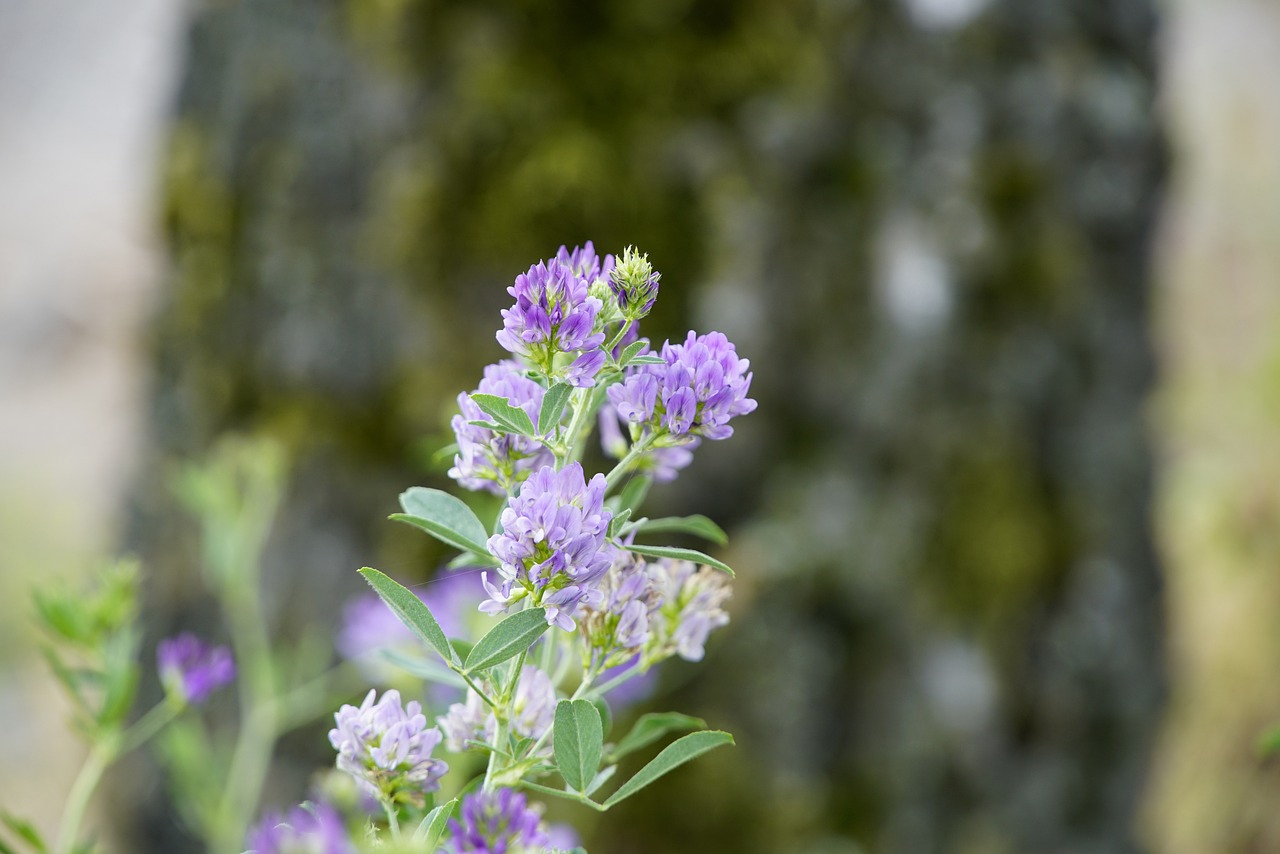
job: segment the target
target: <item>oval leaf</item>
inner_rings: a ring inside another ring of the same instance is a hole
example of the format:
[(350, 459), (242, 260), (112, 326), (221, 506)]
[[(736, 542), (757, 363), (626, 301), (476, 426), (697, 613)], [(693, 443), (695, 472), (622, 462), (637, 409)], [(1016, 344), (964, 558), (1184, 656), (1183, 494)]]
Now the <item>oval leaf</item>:
[(669, 745), (605, 801), (603, 805), (608, 808), (632, 795), (672, 770), (704, 753), (722, 745), (735, 743), (731, 734), (719, 731), (704, 731), (686, 735)]
[(543, 608), (535, 608), (522, 611), (505, 618), (476, 643), (467, 656), (465, 670), (470, 673), (486, 669), (507, 660), (528, 649), (531, 644), (549, 628)]
[(474, 393), (469, 396), (484, 412), (492, 417), (499, 424), (510, 428), (524, 435), (535, 436), (535, 428), (527, 412), (520, 408), (512, 405), (508, 400), (500, 396), (482, 393)]
[(683, 517), (668, 517), (646, 520), (638, 524), (637, 531), (649, 533), (667, 533), (672, 532), (692, 534), (724, 546), (728, 542), (727, 534), (710, 518), (700, 514)]
[(425, 816), (413, 835), (414, 842), (422, 845), (421, 851), (436, 851), (447, 828), (448, 822), (460, 802), (455, 798), (447, 803), (436, 807)]
[(554, 722), (554, 749), (556, 766), (568, 785), (581, 793), (594, 779), (599, 764), (603, 742), (603, 730), (599, 712), (590, 701), (580, 700), (561, 700), (557, 705)]
[(366, 567), (359, 570), (361, 574), (404, 625), (436, 651), (446, 662), (456, 665), (461, 662), (449, 643), (446, 636), (425, 604), (412, 592), (376, 569)]
[(706, 724), (702, 719), (674, 712), (644, 714), (638, 719), (629, 732), (609, 754), (610, 761), (614, 761), (648, 745), (670, 732), (676, 731), (702, 729)]
[(642, 339), (634, 342), (627, 346), (622, 352), (618, 360), (619, 367), (624, 367), (634, 360), (642, 350), (649, 345), (649, 340)]
[(728, 565), (697, 550), (683, 548), (634, 544), (630, 545), (623, 544), (624, 548), (635, 553), (655, 557), (661, 557), (691, 561), (695, 563), (707, 565), (725, 572), (731, 576), (735, 575), (733, 571)]
[(488, 537), (485, 527), (466, 504), (454, 496), (439, 490), (422, 487), (413, 487), (400, 495), (400, 502), (405, 514), (394, 514), (389, 518), (421, 528), (447, 544), (459, 549), (484, 555), (488, 553), (486, 544)]
[(538, 422), (538, 432), (543, 435), (549, 435), (559, 423), (564, 410), (573, 389), (566, 383), (558, 382), (546, 391), (540, 411)]

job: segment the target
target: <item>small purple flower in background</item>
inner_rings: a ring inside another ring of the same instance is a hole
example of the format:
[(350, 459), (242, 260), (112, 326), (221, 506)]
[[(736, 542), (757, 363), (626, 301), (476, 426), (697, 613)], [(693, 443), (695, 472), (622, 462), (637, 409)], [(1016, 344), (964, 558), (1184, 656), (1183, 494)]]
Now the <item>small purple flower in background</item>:
[(451, 854), (540, 854), (552, 841), (543, 822), (540, 810), (529, 805), (524, 795), (509, 789), (501, 789), (493, 792), (476, 792), (466, 796), (462, 801), (459, 819), (451, 819), (449, 825), (450, 837), (447, 851)]
[(157, 665), (161, 680), (171, 696), (179, 697), (188, 704), (199, 705), (215, 690), (232, 682), (235, 677), (235, 665), (230, 649), (224, 646), (212, 647), (190, 633), (183, 633), (159, 642), (157, 649)]
[[(604, 694), (615, 714), (627, 708), (648, 700), (656, 691), (658, 679), (657, 670), (651, 667), (621, 683)], [(613, 678), (641, 663), (642, 659), (639, 654), (620, 664), (602, 671), (596, 682), (603, 685)]]
[(375, 703), (376, 691), (371, 689), (360, 707), (345, 705), (334, 715), (336, 727), (329, 732), (330, 742), (337, 751), (337, 768), (350, 774), (373, 795), (390, 800), (398, 800), (420, 806), (424, 801), (423, 794), (439, 788), (439, 779), (448, 769), (448, 763), (430, 756), (443, 737), (436, 727), (428, 728), (419, 702), (413, 701), (402, 707), (399, 691), (389, 690)]
[(502, 532), (491, 537), (486, 545), (500, 562), (498, 585), (490, 582), (487, 573), (482, 573), (482, 582), (490, 597), (480, 608), (490, 614), (504, 612), (512, 602), (531, 594), (535, 604), (545, 608), (548, 623), (573, 631), (573, 613), (581, 603), (602, 600), (596, 586), (611, 564), (614, 548), (606, 542), (611, 512), (603, 508), (605, 477), (597, 473), (588, 484), (580, 464), (574, 462), (558, 472), (548, 466), (533, 474), (501, 514)]
[[(693, 461), (693, 451), (702, 443), (698, 437), (691, 437), (678, 445), (653, 447), (635, 462), (635, 469), (638, 473), (647, 474), (657, 482), (671, 482)], [(602, 447), (607, 455), (620, 460), (627, 454), (628, 446), (621, 432), (618, 412), (613, 406), (607, 404), (601, 407), (599, 414), (599, 424)]]
[(748, 371), (750, 360), (738, 358), (735, 348), (721, 333), (713, 332), (700, 336), (690, 330), (684, 344), (665, 343), (660, 354), (666, 365), (643, 365), (628, 369), (626, 380), (608, 389), (609, 400), (625, 420), (647, 428), (652, 433), (665, 433), (675, 437), (691, 435), (717, 440), (729, 437), (734, 430), (728, 423), (732, 417), (752, 412), (757, 403), (747, 396), (752, 376)]
[(269, 812), (258, 825), (251, 829), (246, 840), (247, 854), (356, 854), (356, 849), (350, 840), (340, 817), (332, 807), (324, 803), (317, 803), (292, 808), (287, 815)]
[[(600, 299), (590, 295), (590, 286), (598, 273), (593, 248), (589, 245), (568, 254), (567, 262), (556, 258), (535, 265), (518, 277), (507, 292), (516, 300), (515, 305), (502, 311), (504, 326), (497, 334), (498, 343), (509, 351), (525, 358), (545, 373), (552, 374), (555, 368), (555, 356), (566, 353), (583, 353), (600, 348), (604, 341), (604, 333), (596, 331), (597, 316), (603, 307)], [(579, 375), (579, 381), (589, 385), (592, 378)], [(589, 268), (584, 276), (577, 273), (576, 269)]]
[[(511, 723), (512, 732), (517, 736), (540, 740), (553, 726), (557, 698), (555, 688), (547, 674), (532, 665), (526, 665), (522, 670), (514, 701)], [(468, 690), (466, 702), (453, 704), (447, 713), (438, 719), (438, 723), (446, 738), (446, 746), (450, 751), (459, 752), (469, 747), (467, 741), (482, 741), (490, 743), (496, 737), (497, 720), (492, 711), (474, 690)], [(543, 752), (550, 754), (550, 739), (544, 742)]]
[[(525, 376), (522, 367), (513, 360), (504, 360), (484, 368), (483, 376), (475, 392), (460, 394), (458, 398), (460, 414), (453, 416), (451, 423), (459, 449), (448, 475), (469, 490), (483, 490), (505, 496), (511, 488), (525, 479), (531, 472), (551, 463), (554, 457), (540, 442), (532, 438), (494, 431), (469, 422), (492, 420), (470, 397), (476, 393), (490, 394), (506, 399), (511, 405), (524, 410), (536, 425), (545, 392), (539, 384)], [(599, 370), (598, 365), (589, 375)], [(603, 352), (599, 361), (603, 365)]]
[(650, 622), (654, 633), (646, 654), (651, 662), (676, 654), (688, 661), (700, 661), (704, 655), (704, 646), (711, 631), (729, 622), (729, 617), (722, 607), (732, 594), (727, 576), (711, 567), (699, 566), (687, 561), (662, 558), (648, 565), (654, 570), (650, 577), (662, 606)]

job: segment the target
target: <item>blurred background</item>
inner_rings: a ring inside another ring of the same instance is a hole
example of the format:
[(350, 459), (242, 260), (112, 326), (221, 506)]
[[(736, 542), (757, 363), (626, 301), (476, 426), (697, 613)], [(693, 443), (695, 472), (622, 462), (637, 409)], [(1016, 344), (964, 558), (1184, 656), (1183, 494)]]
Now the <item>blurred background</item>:
[[(407, 485), (449, 486), (430, 452), (446, 443), (454, 398), (502, 353), (492, 338), (513, 277), (563, 243), (642, 247), (663, 273), (661, 298), (644, 331), (656, 339), (719, 328), (752, 360), (759, 408), (727, 443), (707, 443), (686, 475), (652, 495), (659, 512), (706, 512), (731, 532), (726, 558), (738, 571), (731, 625), (713, 638), (703, 667), (667, 670), (662, 702), (736, 733), (739, 747), (704, 758), (593, 824), (574, 810), (592, 852), (1271, 852), (1280, 850), (1280, 765), (1259, 759), (1257, 737), (1280, 718), (1280, 76), (1280, 7), (1258, 0), (634, 0), (597, 4), (476, 3), (435, 0), (5, 0), (0, 5), (0, 805), (50, 826), (82, 756), (30, 629), (28, 590), (48, 578), (83, 578), (104, 555), (131, 551), (147, 565), (150, 630), (219, 629), (197, 579), (194, 528), (168, 486), (177, 461), (202, 458), (224, 434), (270, 435), (287, 447), (291, 476), (265, 560), (273, 636), (288, 646), (310, 625), (331, 625), (368, 564), (409, 580), (430, 578), (443, 554), (384, 520)], [(200, 851), (167, 806), (162, 774), (138, 761), (112, 776), (98, 823), (122, 852)], [(320, 723), (282, 743), (265, 804), (284, 807), (306, 795), (307, 773), (332, 759)]]

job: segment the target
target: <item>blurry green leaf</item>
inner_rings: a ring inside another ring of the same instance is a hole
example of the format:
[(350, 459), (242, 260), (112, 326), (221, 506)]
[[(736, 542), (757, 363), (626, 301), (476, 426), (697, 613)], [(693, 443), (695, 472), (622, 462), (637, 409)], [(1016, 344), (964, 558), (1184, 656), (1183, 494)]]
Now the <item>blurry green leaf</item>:
[(440, 846), (440, 840), (446, 831), (449, 820), (453, 815), (459, 803), (456, 798), (444, 804), (436, 807), (425, 816), (413, 835), (413, 841), (421, 846), (421, 850), (425, 852), (435, 852)]
[(621, 511), (613, 516), (610, 522), (608, 533), (609, 538), (614, 538), (618, 537), (622, 528), (630, 518), (633, 511), (629, 508), (623, 508)]
[(32, 823), (6, 812), (0, 812), (0, 820), (9, 830), (28, 844), (36, 851), (42, 854), (48, 850), (38, 831)]
[(638, 523), (636, 530), (647, 533), (667, 533), (672, 532), (692, 534), (724, 546), (728, 540), (726, 533), (712, 520), (702, 515), (692, 515), (685, 517), (668, 517), (644, 520)]
[(704, 731), (686, 735), (669, 745), (635, 775), (604, 801), (603, 806), (608, 808), (631, 796), (659, 778), (685, 763), (717, 747), (734, 743), (733, 738), (729, 733), (718, 731)]
[(543, 608), (531, 608), (506, 617), (477, 642), (468, 655), (464, 669), (469, 673), (480, 671), (512, 658), (524, 651), (549, 628)]
[(540, 411), (538, 422), (538, 432), (542, 435), (550, 435), (553, 430), (559, 423), (564, 410), (574, 387), (562, 382), (557, 382), (546, 391)]
[(528, 414), (522, 409), (513, 405), (506, 399), (496, 395), (480, 393), (474, 393), (469, 396), (484, 412), (492, 417), (500, 425), (513, 430), (523, 435), (532, 437), (536, 435), (536, 430)]
[(728, 565), (697, 550), (673, 547), (653, 546), (634, 544), (624, 546), (624, 548), (635, 553), (649, 556), (691, 561), (695, 563), (708, 565), (734, 576), (734, 572)]
[[(422, 679), (459, 688), (466, 688), (466, 682), (457, 674), (435, 660), (406, 655), (402, 652), (393, 648), (388, 648), (379, 651), (382, 658), (409, 674)], [(458, 641), (451, 641), (460, 657), (465, 654), (457, 647)]]
[(599, 765), (603, 741), (603, 731), (599, 713), (593, 704), (585, 700), (562, 700), (557, 704), (554, 722), (554, 751), (556, 766), (568, 785), (580, 792), (593, 780)]
[(102, 650), (104, 667), (104, 694), (101, 708), (97, 718), (99, 725), (108, 728), (122, 725), (131, 710), (140, 674), (136, 659), (138, 640), (136, 631), (129, 627), (117, 632), (107, 639)]
[(464, 551), (474, 552), (483, 555), (488, 554), (486, 543), (488, 536), (483, 525), (473, 511), (461, 500), (443, 491), (422, 487), (413, 487), (400, 495), (400, 502), (405, 514), (394, 514), (389, 518), (421, 528), (447, 544)]
[(447, 662), (455, 665), (460, 664), (460, 660), (448, 641), (443, 631), (425, 604), (409, 590), (376, 569), (366, 567), (358, 570), (398, 618), (420, 638), (433, 648)]
[(1258, 746), (1258, 750), (1261, 756), (1267, 757), (1280, 752), (1280, 726), (1279, 726), (1267, 732), (1259, 739)]
[(613, 762), (635, 751), (643, 748), (670, 732), (676, 731), (701, 729), (707, 725), (702, 719), (674, 712), (644, 714), (638, 719), (629, 732), (608, 755), (609, 761)]
[(630, 509), (633, 513), (638, 511), (646, 496), (652, 483), (651, 478), (645, 475), (635, 475), (624, 486), (620, 494), (620, 509)]

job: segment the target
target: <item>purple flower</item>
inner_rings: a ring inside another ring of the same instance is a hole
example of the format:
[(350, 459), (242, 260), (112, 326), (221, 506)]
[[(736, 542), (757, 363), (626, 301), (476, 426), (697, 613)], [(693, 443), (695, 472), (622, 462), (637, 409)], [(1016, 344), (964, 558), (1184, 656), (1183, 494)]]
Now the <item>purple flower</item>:
[(527, 804), (525, 796), (510, 789), (500, 789), (493, 792), (474, 792), (463, 799), (460, 810), (460, 819), (451, 819), (449, 825), (450, 836), (448, 854), (539, 854), (552, 840), (543, 824), (540, 810)]
[(597, 316), (603, 307), (601, 301), (589, 293), (591, 283), (598, 274), (598, 264), (592, 246), (585, 247), (568, 254), (561, 248), (565, 261), (559, 257), (535, 265), (518, 277), (508, 292), (516, 301), (513, 307), (502, 311), (504, 328), (497, 333), (497, 341), (507, 350), (525, 358), (549, 375), (553, 372), (556, 354), (577, 353), (598, 349), (604, 341), (604, 333), (596, 330)]
[(235, 666), (231, 651), (225, 646), (212, 647), (190, 633), (183, 633), (171, 638), (162, 640), (157, 647), (157, 665), (161, 679), (170, 695), (182, 698), (187, 704), (199, 705), (215, 690), (233, 681), (235, 677)]
[[(532, 665), (526, 665), (522, 670), (514, 701), (511, 729), (514, 735), (539, 740), (553, 727), (557, 698), (554, 686), (547, 674)], [(468, 748), (467, 741), (481, 741), (491, 743), (496, 736), (497, 718), (475, 691), (468, 689), (466, 702), (453, 704), (446, 715), (439, 717), (438, 723), (445, 736), (447, 749), (454, 752), (460, 752)], [(550, 755), (550, 741), (546, 740), (542, 752)]]
[(335, 714), (335, 728), (329, 732), (330, 742), (338, 752), (337, 768), (353, 775), (368, 792), (381, 798), (397, 799), (418, 805), (423, 804), (422, 794), (439, 788), (439, 779), (448, 769), (448, 763), (430, 756), (443, 737), (438, 729), (428, 727), (419, 703), (414, 700), (402, 708), (399, 692), (389, 689), (375, 705), (376, 691), (371, 689), (360, 707), (345, 705)]
[[(504, 398), (512, 405), (525, 411), (536, 425), (545, 391), (538, 383), (524, 375), (523, 368), (514, 360), (504, 360), (486, 367), (476, 392), (459, 394), (458, 402), (461, 413), (452, 418), (451, 425), (457, 440), (458, 452), (448, 475), (467, 488), (505, 495), (535, 470), (552, 462), (552, 455), (537, 439), (493, 431), (469, 422), (491, 420), (470, 397), (475, 393), (490, 394)], [(576, 376), (587, 376), (588, 364), (576, 369)], [(599, 368), (598, 364), (590, 373), (591, 378)], [(596, 350), (600, 358), (603, 365), (603, 352)]]
[(246, 840), (247, 854), (356, 854), (356, 849), (350, 840), (340, 817), (332, 807), (325, 803), (317, 803), (292, 808), (287, 815), (279, 813), (268, 813), (257, 826), (251, 829)]
[(580, 603), (597, 601), (602, 597), (595, 587), (612, 562), (613, 547), (606, 541), (611, 512), (603, 508), (605, 477), (599, 473), (586, 483), (581, 465), (574, 462), (558, 472), (548, 466), (532, 474), (501, 515), (502, 532), (491, 537), (486, 545), (500, 562), (497, 585), (489, 581), (488, 573), (482, 573), (482, 582), (490, 597), (480, 608), (488, 613), (504, 612), (512, 602), (531, 594), (535, 604), (545, 608), (548, 622), (569, 631), (575, 627), (572, 615)]
[(662, 604), (650, 624), (653, 634), (647, 652), (649, 660), (654, 661), (675, 654), (689, 661), (699, 661), (703, 658), (705, 641), (711, 631), (730, 622), (722, 606), (732, 596), (727, 576), (711, 567), (699, 566), (687, 561), (662, 558), (650, 564), (650, 578), (655, 594)]
[(616, 559), (602, 578), (599, 587), (601, 596), (595, 603), (582, 603), (576, 614), (583, 635), (596, 660), (608, 667), (632, 657), (645, 647), (650, 639), (650, 617), (662, 604), (654, 583), (653, 574), (642, 557), (620, 550)]
[(615, 259), (613, 255), (607, 255), (601, 260), (597, 255), (592, 241), (588, 240), (585, 244), (570, 251), (563, 245), (558, 249), (555, 260), (568, 267), (577, 276), (586, 281), (588, 287), (597, 281), (610, 279), (615, 266)]
[(749, 360), (739, 359), (733, 346), (722, 333), (712, 332), (701, 337), (691, 330), (683, 344), (664, 343), (661, 353), (665, 365), (641, 365), (629, 369), (623, 382), (608, 389), (608, 397), (623, 419), (655, 433), (665, 433), (675, 437), (691, 435), (717, 440), (729, 437), (734, 430), (728, 423), (732, 417), (748, 413), (756, 409), (756, 401), (747, 397), (752, 376), (748, 371)]

